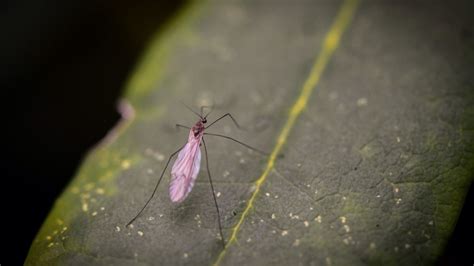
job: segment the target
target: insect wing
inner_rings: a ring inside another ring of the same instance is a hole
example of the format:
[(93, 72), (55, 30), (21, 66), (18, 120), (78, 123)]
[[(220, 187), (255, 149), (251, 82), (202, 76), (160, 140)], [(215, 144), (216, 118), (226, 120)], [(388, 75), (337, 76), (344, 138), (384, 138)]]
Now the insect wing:
[(182, 202), (188, 195), (191, 191), (194, 185), (195, 181), (200, 169), (201, 153), (199, 145), (201, 140), (195, 140), (197, 141), (188, 142), (185, 146), (179, 153), (178, 157), (173, 165), (171, 173), (171, 179), (169, 191), (170, 198), (172, 202)]

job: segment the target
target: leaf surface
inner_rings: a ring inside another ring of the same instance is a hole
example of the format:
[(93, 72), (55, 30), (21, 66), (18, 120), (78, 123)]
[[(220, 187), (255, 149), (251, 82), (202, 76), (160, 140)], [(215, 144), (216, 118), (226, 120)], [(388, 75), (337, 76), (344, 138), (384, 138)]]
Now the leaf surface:
[[(452, 4), (452, 13), (447, 14), (443, 6), (431, 3), (412, 5), (349, 1), (302, 2), (293, 5), (263, 1), (212, 1), (190, 5), (152, 44), (129, 83), (121, 107), (123, 119), (89, 154), (75, 177), (56, 203), (31, 247), (26, 264), (101, 265), (105, 264), (220, 265), (303, 265), (414, 264), (431, 264), (441, 254), (458, 216), (474, 170), (473, 144), (474, 112), (472, 39), (458, 35), (470, 23), (467, 4)], [(228, 135), (272, 153), (265, 157), (224, 139), (208, 136), (209, 163), (220, 208), (227, 249), (221, 250), (214, 203), (204, 166), (189, 197), (182, 204), (172, 204), (168, 197), (168, 170), (155, 198), (131, 229), (123, 227), (143, 205), (151, 193), (169, 155), (185, 143), (188, 132), (174, 130), (175, 123), (193, 125), (197, 118), (181, 105), (180, 101), (196, 106), (215, 104), (209, 121), (229, 111), (248, 130), (238, 131), (230, 121), (219, 122), (208, 131)]]

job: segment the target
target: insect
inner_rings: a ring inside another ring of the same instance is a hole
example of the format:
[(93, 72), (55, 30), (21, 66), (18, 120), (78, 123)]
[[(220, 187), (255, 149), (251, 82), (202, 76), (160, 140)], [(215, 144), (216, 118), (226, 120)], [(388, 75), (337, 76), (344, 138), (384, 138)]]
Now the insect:
[(184, 201), (192, 190), (200, 169), (201, 155), (201, 143), (204, 148), (207, 172), (215, 206), (216, 207), (219, 231), (222, 242), (223, 248), (225, 248), (225, 241), (223, 236), (219, 209), (209, 167), (207, 148), (204, 136), (211, 136), (224, 138), (235, 142), (248, 148), (264, 155), (268, 155), (267, 153), (253, 147), (233, 138), (224, 135), (204, 132), (209, 128), (219, 121), (227, 117), (231, 119), (237, 128), (242, 129), (230, 113), (226, 113), (215, 120), (207, 126), (207, 117), (212, 112), (212, 108), (207, 114), (203, 116), (203, 110), (208, 106), (202, 106), (199, 114), (189, 107), (185, 105), (188, 109), (200, 118), (191, 128), (180, 124), (176, 124), (177, 128), (185, 128), (189, 130), (188, 140), (182, 147), (170, 155), (164, 168), (155, 186), (153, 192), (137, 215), (126, 225), (127, 227), (137, 219), (146, 208), (156, 193), (157, 189), (172, 158), (178, 154), (178, 156), (171, 169), (171, 178), (169, 190), (169, 195), (172, 202), (177, 203)]

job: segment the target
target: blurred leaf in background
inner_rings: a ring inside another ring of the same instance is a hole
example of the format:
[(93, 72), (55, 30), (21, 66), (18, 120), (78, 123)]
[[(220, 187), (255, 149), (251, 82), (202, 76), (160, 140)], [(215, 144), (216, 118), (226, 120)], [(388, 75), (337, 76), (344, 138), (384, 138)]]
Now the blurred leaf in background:
[(6, 135), (2, 149), (2, 228), (9, 228), (2, 236), (1, 264), (19, 265), (23, 263), (31, 243), (55, 200), (73, 175), (86, 151), (100, 140), (119, 118), (115, 106), (124, 84), (136, 61), (151, 37), (181, 5), (184, 1), (158, 1), (154, 0), (122, 1), (90, 1), (26, 0), (10, 1), (0, 2), (0, 86), (2, 93), (2, 132)]

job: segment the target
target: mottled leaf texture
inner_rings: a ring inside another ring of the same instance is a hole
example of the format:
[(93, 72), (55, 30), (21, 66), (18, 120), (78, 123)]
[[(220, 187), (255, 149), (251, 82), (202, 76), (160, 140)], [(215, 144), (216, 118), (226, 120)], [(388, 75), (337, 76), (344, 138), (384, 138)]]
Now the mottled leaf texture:
[[(236, 1), (197, 2), (189, 4), (152, 43), (129, 82), (120, 109), (124, 119), (86, 157), (76, 176), (58, 199), (32, 245), (26, 261), (26, 265), (211, 265), (386, 265), (432, 264), (443, 251), (456, 222), (474, 172), (473, 27), (470, 2), (420, 1), (270, 1), (266, 0)], [(207, 132), (229, 135), (272, 154), (266, 157), (220, 137), (206, 136), (210, 166), (219, 205), (227, 248), (223, 251), (219, 236), (216, 212), (205, 167), (201, 167), (194, 189), (183, 203), (172, 204), (168, 194), (170, 169), (150, 205), (129, 229), (125, 227), (149, 197), (169, 156), (186, 142), (188, 130), (175, 130), (176, 122), (191, 126), (198, 118), (179, 102), (194, 106), (214, 105), (210, 121), (227, 112), (231, 113), (245, 130), (238, 130), (231, 120), (222, 120)]]

